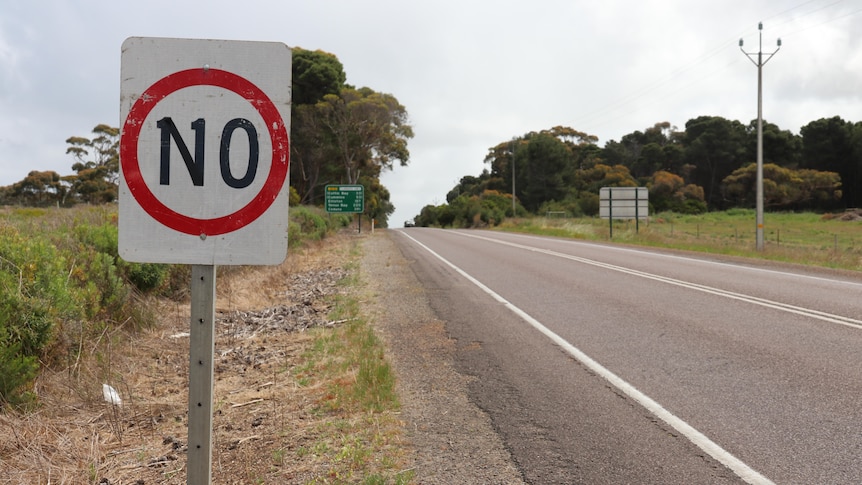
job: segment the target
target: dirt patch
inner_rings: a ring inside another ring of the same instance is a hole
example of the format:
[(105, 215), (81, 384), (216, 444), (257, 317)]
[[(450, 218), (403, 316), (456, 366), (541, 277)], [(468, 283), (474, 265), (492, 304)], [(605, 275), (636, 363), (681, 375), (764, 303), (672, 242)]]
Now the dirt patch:
[(837, 218), (842, 221), (852, 221), (850, 222), (862, 221), (862, 209), (848, 209)]

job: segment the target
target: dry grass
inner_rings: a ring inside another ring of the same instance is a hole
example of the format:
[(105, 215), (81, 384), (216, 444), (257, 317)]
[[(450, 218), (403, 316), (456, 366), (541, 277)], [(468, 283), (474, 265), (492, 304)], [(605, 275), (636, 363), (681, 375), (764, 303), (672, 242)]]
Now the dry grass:
[(730, 255), (810, 265), (843, 270), (862, 271), (862, 240), (860, 236), (862, 225), (862, 211), (857, 209), (840, 214), (786, 213), (767, 213), (764, 234), (764, 250), (756, 251), (754, 210), (735, 209), (730, 211), (691, 215), (664, 213), (653, 215), (649, 223), (641, 222), (638, 227), (633, 221), (615, 221), (612, 240), (608, 221), (596, 218), (535, 218), (506, 221), (498, 227), (502, 230), (592, 240), (611, 240), (615, 242)]
[[(121, 328), (104, 333), (97, 341), (78, 343), (82, 352), (63, 368), (45, 370), (35, 383), (40, 405), (35, 412), (0, 414), (0, 484), (186, 484), (186, 461), (188, 358), (188, 303), (149, 301), (160, 321), (154, 328), (133, 334)], [(297, 333), (282, 330), (244, 331), (236, 325), (221, 325), (217, 330), (214, 401), (213, 448), (213, 482), (226, 484), (267, 483), (357, 483), (370, 473), (397, 467), (400, 433), (397, 418), (388, 412), (370, 414), (356, 409), (326, 408), (333, 390), (329, 382), (306, 375), (301, 384), (296, 369), (315, 374), (306, 362), (320, 334), (333, 329)], [(292, 276), (322, 274), (328, 269), (346, 265), (354, 242), (350, 236), (340, 236), (292, 253), (285, 263), (277, 267), (227, 268), (219, 271), (217, 289), (217, 311), (255, 310), (289, 303), (295, 289), (287, 287)], [(101, 383), (111, 384), (123, 397), (123, 407), (115, 407), (102, 400)], [(325, 319), (330, 304), (322, 299), (307, 303)], [(350, 381), (350, 374), (338, 378)]]

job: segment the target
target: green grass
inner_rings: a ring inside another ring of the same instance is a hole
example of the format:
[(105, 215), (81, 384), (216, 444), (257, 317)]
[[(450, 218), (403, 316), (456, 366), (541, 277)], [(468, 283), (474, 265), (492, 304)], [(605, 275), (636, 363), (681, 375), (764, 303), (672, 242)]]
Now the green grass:
[[(311, 387), (320, 386), (322, 390), (314, 403), (313, 414), (326, 417), (315, 442), (297, 450), (298, 454), (304, 456), (311, 454), (329, 463), (330, 469), (326, 476), (315, 480), (310, 483), (336, 483), (407, 484), (413, 479), (413, 471), (400, 471), (398, 465), (403, 449), (399, 446), (400, 422), (397, 417), (400, 405), (395, 386), (394, 372), (385, 355), (385, 346), (362, 313), (360, 301), (352, 290), (334, 297), (334, 305), (328, 317), (330, 321), (343, 322), (335, 327), (313, 329), (315, 339), (303, 356), (305, 362), (293, 370), (299, 385)], [(362, 284), (355, 272), (341, 280), (338, 285), (353, 287)], [(352, 248), (347, 266), (355, 268), (359, 253), (358, 248)]]
[(330, 320), (346, 322), (333, 329), (316, 329), (314, 342), (305, 356), (306, 362), (297, 369), (296, 378), (301, 385), (309, 385), (309, 374), (330, 384), (327, 395), (320, 405), (322, 411), (337, 412), (341, 410), (356, 410), (373, 413), (396, 411), (400, 407), (395, 389), (394, 373), (385, 355), (385, 346), (377, 336), (370, 324), (359, 315), (359, 303), (355, 298), (342, 296), (330, 316)]
[(649, 222), (614, 221), (612, 239), (609, 221), (596, 218), (531, 218), (504, 222), (498, 230), (598, 241), (610, 241), (629, 244), (748, 257), (855, 271), (862, 271), (862, 222), (841, 220), (840, 214), (786, 213), (765, 213), (764, 218), (764, 247), (762, 251), (756, 250), (755, 214), (753, 210), (738, 209), (722, 212), (714, 212), (698, 215), (686, 215), (670, 213), (660, 213), (652, 216)]

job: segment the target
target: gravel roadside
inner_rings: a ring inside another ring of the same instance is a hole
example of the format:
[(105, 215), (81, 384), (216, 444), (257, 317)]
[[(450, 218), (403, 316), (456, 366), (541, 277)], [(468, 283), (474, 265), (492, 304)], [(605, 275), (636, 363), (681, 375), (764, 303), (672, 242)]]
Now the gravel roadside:
[(455, 343), (448, 338), (444, 322), (439, 320), (431, 309), (423, 290), (406, 260), (393, 241), (398, 235), (394, 231), (380, 230), (364, 238), (361, 275), (370, 293), (366, 305), (377, 329), (389, 348), (389, 356), (396, 373), (407, 444), (411, 447), (417, 484), (523, 484), (523, 479), (486, 413), (469, 401), (467, 390), (472, 378), (457, 373), (454, 366)]

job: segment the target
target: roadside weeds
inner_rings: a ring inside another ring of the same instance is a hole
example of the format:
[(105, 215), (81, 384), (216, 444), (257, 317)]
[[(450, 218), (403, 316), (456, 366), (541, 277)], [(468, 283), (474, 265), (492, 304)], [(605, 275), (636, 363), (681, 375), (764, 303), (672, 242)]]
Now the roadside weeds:
[[(394, 484), (410, 483), (414, 476), (402, 438), (398, 399), (394, 389), (394, 377), (383, 346), (361, 310), (355, 274), (360, 253), (357, 238), (342, 233), (292, 254), (282, 266), (237, 269), (221, 275), (218, 284), (213, 440), (213, 483)], [(135, 332), (120, 330), (83, 346), (74, 369), (47, 369), (35, 384), (41, 405), (36, 412), (0, 414), (0, 483), (105, 484), (185, 484), (188, 363), (188, 304), (151, 300), (159, 321), (154, 328)], [(101, 383), (110, 383), (122, 396), (121, 408), (102, 401)]]

